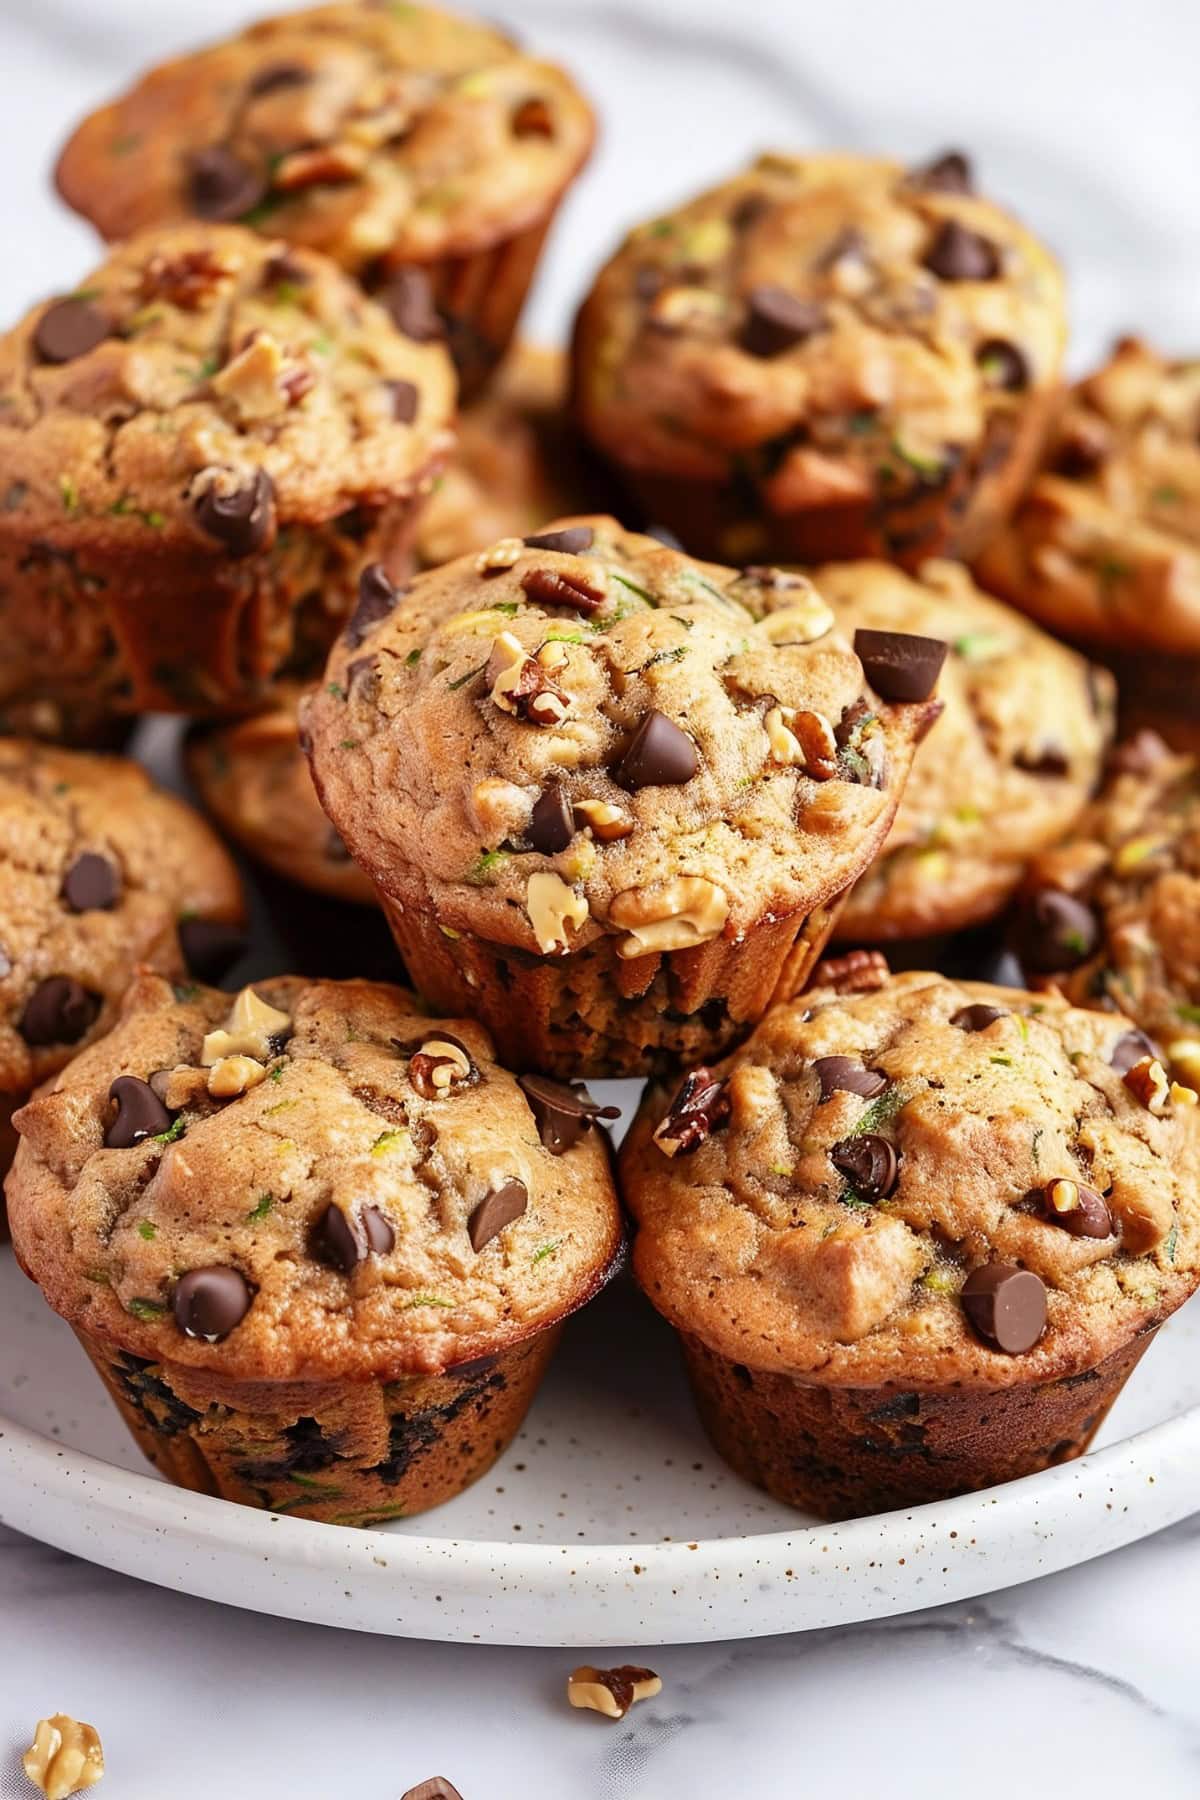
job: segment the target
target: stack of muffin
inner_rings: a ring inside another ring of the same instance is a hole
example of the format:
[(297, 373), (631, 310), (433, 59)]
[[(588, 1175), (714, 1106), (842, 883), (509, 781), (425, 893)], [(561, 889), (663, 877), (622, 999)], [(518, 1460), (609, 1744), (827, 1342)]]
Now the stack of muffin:
[[(1200, 640), (1200, 372), (1127, 341), (1104, 371), (1063, 396), (1063, 282), (1048, 251), (975, 188), (960, 154), (911, 170), (868, 157), (773, 155), (626, 238), (582, 301), (570, 361), (512, 341), (543, 238), (592, 141), (592, 111), (569, 77), (491, 29), (428, 10), (360, 3), (290, 15), (155, 70), (80, 126), (59, 161), (60, 192), (115, 244), (106, 262), (0, 340), (0, 707), (0, 854), (0, 1101), (16, 1255), (75, 1330), (145, 1452), (176, 1482), (277, 1511), (356, 1525), (421, 1510), (478, 1477), (515, 1434), (567, 1315), (595, 1295), (621, 1259), (627, 1205), (640, 1285), (678, 1331), (706, 1428), (730, 1463), (783, 1499), (833, 1517), (965, 1492), (1079, 1454), (1162, 1321), (1200, 1284), (1200, 776), (1186, 753)], [(237, 871), (210, 826), (101, 745), (147, 708), (189, 716), (188, 770), (219, 830), (286, 880), (385, 915), (413, 988), (284, 975), (222, 992), (245, 916)], [(617, 1168), (587, 1078), (645, 1077), (649, 1083)], [(991, 984), (1006, 934), (1028, 988)]]

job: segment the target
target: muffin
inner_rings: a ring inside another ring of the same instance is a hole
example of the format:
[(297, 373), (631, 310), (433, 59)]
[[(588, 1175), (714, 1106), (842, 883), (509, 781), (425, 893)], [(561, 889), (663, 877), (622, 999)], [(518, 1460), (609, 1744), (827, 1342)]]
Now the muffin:
[(650, 1300), (679, 1331), (700, 1413), (716, 1446), (737, 1471), (784, 1501), (832, 1519), (928, 1502), (1025, 1475), (1081, 1454), (1159, 1326), (1200, 1284), (1200, 1118), (1191, 1089), (1173, 1088), (1160, 1106), (1147, 1106), (1130, 1079), (1130, 1020), (1005, 988), (914, 972), (858, 994), (824, 989), (772, 1010), (740, 1051), (715, 1068), (695, 1067), (678, 1090), (652, 1088), (622, 1152), (623, 1189), (637, 1221), (635, 1272)]
[(415, 548), (420, 566), (432, 567), (486, 547), (503, 536), (533, 533), (547, 520), (586, 509), (595, 502), (600, 476), (587, 468), (566, 416), (566, 360), (561, 352), (519, 343), (512, 349), (481, 398), (459, 415), (455, 456), (440, 477), (418, 523)]
[(425, 339), (447, 335), (467, 391), (478, 386), (509, 343), (553, 215), (591, 151), (595, 123), (586, 101), (562, 69), (527, 56), (499, 29), (415, 5), (327, 5), (259, 22), (232, 40), (171, 61), (145, 74), (126, 95), (85, 119), (61, 154), (56, 175), (61, 196), (112, 240), (149, 226), (192, 219), (242, 222), (322, 253), (379, 292), (405, 332)]
[(438, 1012), (472, 1012), (492, 1031), (504, 1062), (554, 1075), (639, 1075), (670, 1058), (710, 1056), (745, 1034), (775, 996), (795, 992), (822, 949), (844, 896), (886, 838), (918, 739), (936, 714), (932, 693), (946, 645), (906, 634), (865, 632), (853, 650), (807, 578), (763, 567), (740, 573), (696, 562), (605, 517), (568, 520), (420, 575), (389, 613), (344, 635), (300, 717), (319, 793), (332, 823), (376, 886), (413, 982)]
[(1147, 1037), (1146, 1052), (1165, 1056), (1181, 1079), (1200, 1090), (1200, 765), (1192, 758), (1174, 753), (1149, 732), (1118, 747), (1104, 789), (1062, 843), (1035, 859), (1029, 870), (1015, 924), (1014, 944), (1028, 979), (1045, 981), (1061, 989), (1076, 1004), (1117, 1009), (1129, 1015)]
[(918, 171), (862, 155), (766, 155), (731, 180), (633, 231), (597, 278), (576, 322), (574, 397), (581, 426), (626, 480), (650, 516), (673, 530), (694, 553), (736, 562), (881, 556), (913, 566), (932, 554), (971, 555), (1012, 507), (1036, 460), (1058, 381), (1066, 331), (1059, 268), (1041, 244), (991, 202), (974, 194), (966, 159), (953, 153)]
[(162, 979), (145, 974), (133, 985), (113, 1034), (81, 1055), (16, 1116), (22, 1141), (9, 1182), (14, 1240), (21, 1264), (74, 1328), (141, 1448), (176, 1484), (279, 1512), (352, 1525), (411, 1514), (451, 1497), (489, 1467), (516, 1433), (566, 1316), (599, 1290), (619, 1255), (623, 1232), (599, 1110), (582, 1089), (519, 1081), (495, 1064), (486, 1034), (475, 1024), (429, 1020), (392, 986), (277, 978), (231, 996), (203, 988), (180, 996)]
[(77, 292), (36, 307), (0, 343), (0, 628), (6, 648), (0, 679), (0, 711), (14, 701), (211, 713), (258, 704), (281, 672), (315, 671), (353, 600), (355, 578), (366, 561), (402, 558), (418, 506), (451, 444), (454, 374), (443, 347), (406, 338), (327, 260), (233, 226), (183, 225), (123, 244)]
[(1136, 338), (1120, 341), (1109, 361), (1075, 389), (1051, 440), (1045, 466), (1005, 528), (984, 548), (977, 565), (981, 581), (1058, 632), (1106, 654), (1120, 677), (1123, 716), (1128, 729), (1152, 724), (1200, 750), (1196, 695), (1200, 689), (1200, 361), (1170, 361)]
[(187, 772), (207, 812), (216, 820), (222, 831), (252, 857), (289, 881), (328, 897), (365, 905), (375, 905), (374, 885), (351, 860), (342, 840), (322, 810), (297, 733), (297, 710), (303, 688), (284, 684), (272, 710), (244, 719), (199, 729), (187, 743)]
[(195, 974), (215, 980), (242, 951), (243, 904), (236, 870), (212, 832), (183, 801), (157, 788), (138, 765), (120, 758), (75, 752), (15, 739), (0, 739), (0, 1177), (16, 1148), (9, 1120), (35, 1086), (60, 1070), (77, 1050), (109, 1030), (134, 969), (144, 965), (187, 984)]
[(917, 757), (885, 848), (860, 881), (840, 916), (836, 936), (865, 943), (930, 937), (986, 922), (1004, 910), (1032, 855), (1059, 839), (1077, 818), (1097, 785), (1112, 730), (1115, 696), (1111, 677), (1033, 627), (1023, 616), (981, 594), (961, 565), (939, 561), (924, 564), (914, 579), (881, 562), (827, 565), (814, 576), (847, 638), (861, 627), (883, 627), (945, 639), (951, 649), (938, 689), (944, 713)]

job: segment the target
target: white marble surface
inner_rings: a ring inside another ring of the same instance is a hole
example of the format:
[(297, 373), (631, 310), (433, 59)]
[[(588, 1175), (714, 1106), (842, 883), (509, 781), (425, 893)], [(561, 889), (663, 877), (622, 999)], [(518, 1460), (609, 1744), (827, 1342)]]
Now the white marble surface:
[[(60, 1708), (96, 1722), (106, 1742), (111, 1800), (206, 1800), (270, 1794), (288, 1800), (394, 1800), (425, 1775), (445, 1773), (469, 1800), (662, 1800), (666, 1796), (833, 1794), (898, 1800), (1055, 1794), (1074, 1786), (1094, 1800), (1138, 1794), (1173, 1800), (1200, 1794), (1200, 1518), (1101, 1562), (975, 1603), (810, 1636), (653, 1653), (665, 1692), (617, 1727), (564, 1707), (565, 1654), (405, 1644), (272, 1621), (157, 1591), (0, 1532), (0, 1797), (27, 1794), (16, 1758), (38, 1716)], [(1002, 9), (972, 0), (847, 0), (825, 9), (791, 0), (737, 7), (708, 0), (499, 0), (502, 11), (549, 51), (570, 58), (604, 106), (605, 146), (563, 221), (533, 307), (542, 334), (561, 334), (586, 273), (625, 223), (769, 143), (886, 145), (907, 157), (959, 140), (976, 150), (990, 186), (1042, 228), (1064, 255), (1073, 282), (1077, 366), (1097, 354), (1114, 331), (1139, 326), (1179, 350), (1200, 348), (1200, 110), (1196, 97), (1200, 10), (1186, 0), (1010, 0)], [(48, 202), (45, 173), (66, 122), (138, 64), (248, 15), (245, 0), (1, 0), (0, 7), (0, 168), (4, 169), (0, 315), (81, 276), (91, 254), (88, 232)]]

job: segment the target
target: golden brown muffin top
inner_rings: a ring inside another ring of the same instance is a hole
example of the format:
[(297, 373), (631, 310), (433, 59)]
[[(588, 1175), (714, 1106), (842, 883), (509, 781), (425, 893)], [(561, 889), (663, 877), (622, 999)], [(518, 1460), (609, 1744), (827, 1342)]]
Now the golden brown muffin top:
[(237, 873), (218, 839), (188, 805), (156, 787), (138, 765), (120, 758), (66, 751), (17, 739), (0, 739), (0, 1092), (22, 1095), (68, 1061), (80, 1044), (108, 1030), (136, 966), (146, 965), (187, 982), (189, 968), (212, 977), (237, 952), (244, 907)]
[(1091, 1366), (1172, 1311), (1200, 1281), (1200, 1113), (1191, 1090), (1175, 1089), (1152, 1109), (1127, 1084), (1140, 1043), (1125, 1017), (1070, 1008), (1059, 999), (911, 973), (869, 992), (840, 996), (825, 988), (773, 1009), (742, 1048), (710, 1071), (693, 1071), (678, 1095), (652, 1088), (621, 1156), (625, 1194), (639, 1224), (634, 1267), (647, 1294), (667, 1317), (724, 1355), (755, 1368), (818, 1376), (822, 1384), (986, 1387), (1050, 1379)]
[(1041, 632), (1019, 613), (979, 592), (961, 564), (931, 560), (914, 579), (880, 561), (826, 565), (814, 577), (848, 638), (861, 626), (876, 626), (942, 638), (951, 646), (938, 689), (944, 712), (917, 755), (884, 851), (860, 882), (838, 921), (839, 937), (864, 942), (922, 936), (986, 920), (1003, 908), (1033, 854), (1056, 840), (1073, 823), (1097, 784), (1112, 731), (1115, 691), (1111, 676)]
[(499, 30), (420, 5), (326, 5), (258, 22), (232, 40), (174, 59), (146, 73), (126, 95), (85, 119), (62, 153), (56, 175), (61, 193), (109, 238), (124, 237), (146, 225), (195, 218), (242, 221), (325, 253), (351, 271), (469, 253), (540, 222), (591, 150), (594, 125), (587, 103), (563, 70), (525, 55)]
[(323, 523), (357, 506), (409, 495), (448, 451), (456, 389), (450, 361), (441, 345), (411, 341), (328, 260), (234, 226), (185, 225), (146, 233), (118, 248), (74, 293), (36, 306), (0, 342), (0, 530), (49, 537), (57, 547), (95, 545), (147, 555), (179, 548), (238, 558), (270, 545), (290, 521)]
[[(625, 959), (743, 935), (762, 919), (810, 910), (855, 879), (888, 824), (918, 736), (926, 727), (944, 646), (906, 637), (893, 645), (905, 669), (865, 668), (809, 580), (777, 570), (736, 571), (697, 562), (604, 517), (561, 521), (527, 540), (513, 538), (418, 577), (398, 600), (364, 578), (364, 603), (329, 659), (326, 682), (301, 709), (317, 786), (330, 817), (358, 861), (390, 896), (435, 905), (440, 924), (547, 954), (565, 954), (610, 931)], [(871, 682), (895, 695), (903, 675), (918, 677), (907, 703), (889, 703)]]
[(621, 1228), (607, 1145), (575, 1091), (551, 1088), (549, 1108), (494, 1063), (487, 1034), (472, 1022), (430, 1020), (402, 990), (378, 984), (279, 978), (230, 995), (201, 988), (178, 998), (169, 985), (148, 975), (131, 988), (119, 1025), (16, 1116), (23, 1141), (9, 1186), (12, 1229), (20, 1257), (56, 1309), (87, 1331), (134, 1353), (253, 1380), (391, 1379), (408, 1372), (436, 1370), (511, 1346), (582, 1304), (604, 1282), (620, 1246)]

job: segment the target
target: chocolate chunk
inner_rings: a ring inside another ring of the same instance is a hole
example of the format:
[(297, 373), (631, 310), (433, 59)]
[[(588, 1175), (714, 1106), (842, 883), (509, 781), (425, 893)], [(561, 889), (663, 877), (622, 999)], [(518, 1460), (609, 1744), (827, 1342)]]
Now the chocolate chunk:
[(344, 631), (344, 638), (348, 648), (358, 648), (368, 631), (392, 611), (399, 596), (399, 592), (381, 563), (373, 563), (364, 568), (359, 578), (357, 603)]
[(1067, 971), (1085, 963), (1099, 942), (1099, 923), (1088, 905), (1062, 890), (1047, 887), (1026, 899), (1018, 912), (1015, 934), (1015, 947), (1024, 967), (1029, 972), (1047, 974)]
[(274, 521), (274, 485), (266, 471), (258, 468), (245, 484), (225, 493), (218, 482), (211, 483), (194, 502), (193, 510), (197, 525), (207, 535), (219, 543), (235, 558), (243, 558), (258, 551), (268, 538)]
[(18, 1028), (26, 1043), (33, 1047), (77, 1043), (94, 1024), (100, 1009), (100, 999), (71, 977), (52, 976), (41, 981), (30, 997), (23, 1011)]
[(976, 1033), (984, 1031), (997, 1021), (1009, 1016), (1006, 1010), (988, 1003), (973, 1003), (956, 1011), (949, 1020), (950, 1024), (968, 1033)]
[(91, 351), (110, 336), (112, 330), (107, 320), (84, 299), (66, 298), (51, 304), (42, 314), (33, 331), (33, 347), (40, 361), (52, 365), (65, 364)]
[(1021, 750), (1014, 758), (1014, 766), (1027, 773), (1054, 778), (1066, 776), (1070, 771), (1070, 759), (1060, 745), (1049, 743), (1035, 750)]
[(401, 1796), (401, 1800), (462, 1800), (461, 1793), (448, 1781), (442, 1777), (435, 1776), (421, 1782)]
[(713, 1076), (706, 1066), (698, 1066), (687, 1074), (672, 1100), (666, 1114), (653, 1133), (654, 1141), (669, 1155), (687, 1154), (696, 1150), (716, 1126), (728, 1118), (731, 1108), (726, 1082)]
[(520, 1178), (512, 1177), (490, 1192), (471, 1214), (468, 1224), (468, 1232), (472, 1248), (478, 1253), (508, 1225), (525, 1213), (528, 1203), (528, 1190)]
[(445, 337), (445, 325), (434, 304), (432, 287), (428, 276), (422, 268), (407, 266), (396, 271), (376, 296), (388, 312), (397, 328), (415, 342), (437, 341)]
[(948, 645), (940, 639), (892, 631), (860, 628), (855, 633), (854, 648), (862, 664), (865, 676), (874, 690), (885, 699), (902, 702), (921, 702), (932, 695), (948, 652)]
[(993, 337), (981, 344), (976, 353), (976, 363), (990, 386), (1006, 391), (1017, 392), (1023, 391), (1029, 386), (1030, 372), (1028, 359), (1011, 341)]
[(365, 1205), (358, 1216), (349, 1213), (335, 1203), (330, 1203), (318, 1219), (314, 1233), (314, 1252), (345, 1275), (351, 1274), (371, 1253), (388, 1254), (394, 1246), (395, 1236), (393, 1228), (377, 1207)]
[(1123, 1075), (1138, 1063), (1148, 1057), (1162, 1062), (1162, 1051), (1147, 1034), (1139, 1030), (1130, 1030), (1120, 1036), (1113, 1047), (1109, 1060), (1110, 1066), (1117, 1072)]
[(228, 1336), (247, 1314), (253, 1298), (249, 1285), (239, 1271), (226, 1266), (212, 1266), (190, 1271), (181, 1277), (175, 1287), (172, 1303), (176, 1323), (186, 1336), (216, 1342)]
[(196, 917), (179, 921), (178, 929), (180, 947), (189, 972), (200, 981), (215, 983), (245, 954), (248, 941), (240, 927), (224, 921)]
[(923, 258), (924, 266), (940, 279), (950, 282), (967, 281), (989, 281), (997, 278), (1001, 268), (1000, 252), (991, 241), (954, 220), (946, 220)]
[(942, 154), (923, 167), (912, 172), (909, 178), (911, 184), (927, 191), (969, 195), (974, 191), (971, 166), (968, 157), (964, 153), (952, 150)]
[(187, 184), (192, 211), (201, 218), (216, 222), (237, 220), (261, 203), (267, 194), (269, 183), (265, 170), (243, 160), (227, 145), (215, 144), (192, 153), (188, 160)]
[(528, 840), (534, 850), (545, 855), (554, 855), (566, 848), (575, 834), (573, 811), (563, 788), (557, 783), (552, 783), (540, 795), (533, 807), (527, 834)]
[(618, 1118), (620, 1113), (619, 1107), (602, 1105), (595, 1101), (585, 1086), (579, 1083), (564, 1084), (536, 1074), (518, 1076), (518, 1084), (524, 1093), (537, 1124), (542, 1144), (553, 1155), (560, 1155), (572, 1147), (597, 1120)]
[(881, 1071), (867, 1067), (860, 1061), (847, 1055), (833, 1055), (817, 1059), (811, 1066), (819, 1081), (821, 1102), (828, 1101), (837, 1091), (845, 1091), (870, 1099), (881, 1093), (888, 1085), (888, 1077)]
[(743, 349), (758, 357), (768, 358), (779, 354), (827, 327), (826, 310), (820, 303), (802, 298), (775, 284), (759, 284), (747, 295), (747, 314), (739, 340)]
[(968, 1278), (961, 1291), (961, 1302), (968, 1321), (979, 1337), (988, 1345), (1007, 1354), (1020, 1354), (1032, 1348), (1039, 1340), (1045, 1328), (1047, 1315), (1046, 1289), (1035, 1272), (996, 1262), (976, 1269)]
[(547, 606), (565, 606), (587, 615), (594, 613), (602, 606), (606, 598), (606, 591), (582, 575), (544, 568), (536, 568), (526, 572), (521, 579), (521, 587), (531, 600)]
[(614, 771), (614, 779), (632, 792), (650, 786), (685, 784), (694, 777), (700, 767), (694, 741), (656, 708), (644, 717)]
[(859, 1137), (845, 1139), (834, 1145), (829, 1158), (861, 1199), (873, 1204), (889, 1196), (896, 1186), (899, 1168), (899, 1155), (895, 1147), (887, 1138), (874, 1134), (865, 1134)]
[(572, 527), (557, 531), (535, 534), (524, 537), (523, 542), (526, 547), (534, 549), (560, 552), (566, 554), (581, 554), (590, 549), (594, 541), (594, 530), (590, 527)]
[(79, 856), (67, 871), (62, 888), (62, 896), (73, 912), (80, 913), (96, 910), (112, 910), (120, 896), (121, 882), (118, 870), (106, 856), (91, 851)]
[(256, 98), (282, 90), (308, 84), (313, 78), (310, 70), (301, 64), (293, 62), (276, 62), (265, 66), (254, 75), (248, 85), (247, 91), (250, 96)]
[(1056, 1178), (1046, 1183), (1040, 1194), (1044, 1219), (1076, 1236), (1098, 1239), (1108, 1238), (1113, 1233), (1113, 1221), (1108, 1205), (1099, 1193), (1071, 1178)]
[(417, 419), (419, 408), (419, 390), (413, 382), (402, 379), (392, 379), (385, 384), (391, 396), (393, 419), (398, 423), (411, 424)]
[(125, 1148), (133, 1146), (147, 1137), (156, 1136), (171, 1129), (173, 1117), (147, 1081), (131, 1075), (116, 1077), (110, 1086), (109, 1099), (118, 1105), (117, 1116), (106, 1132), (103, 1141), (106, 1148)]

